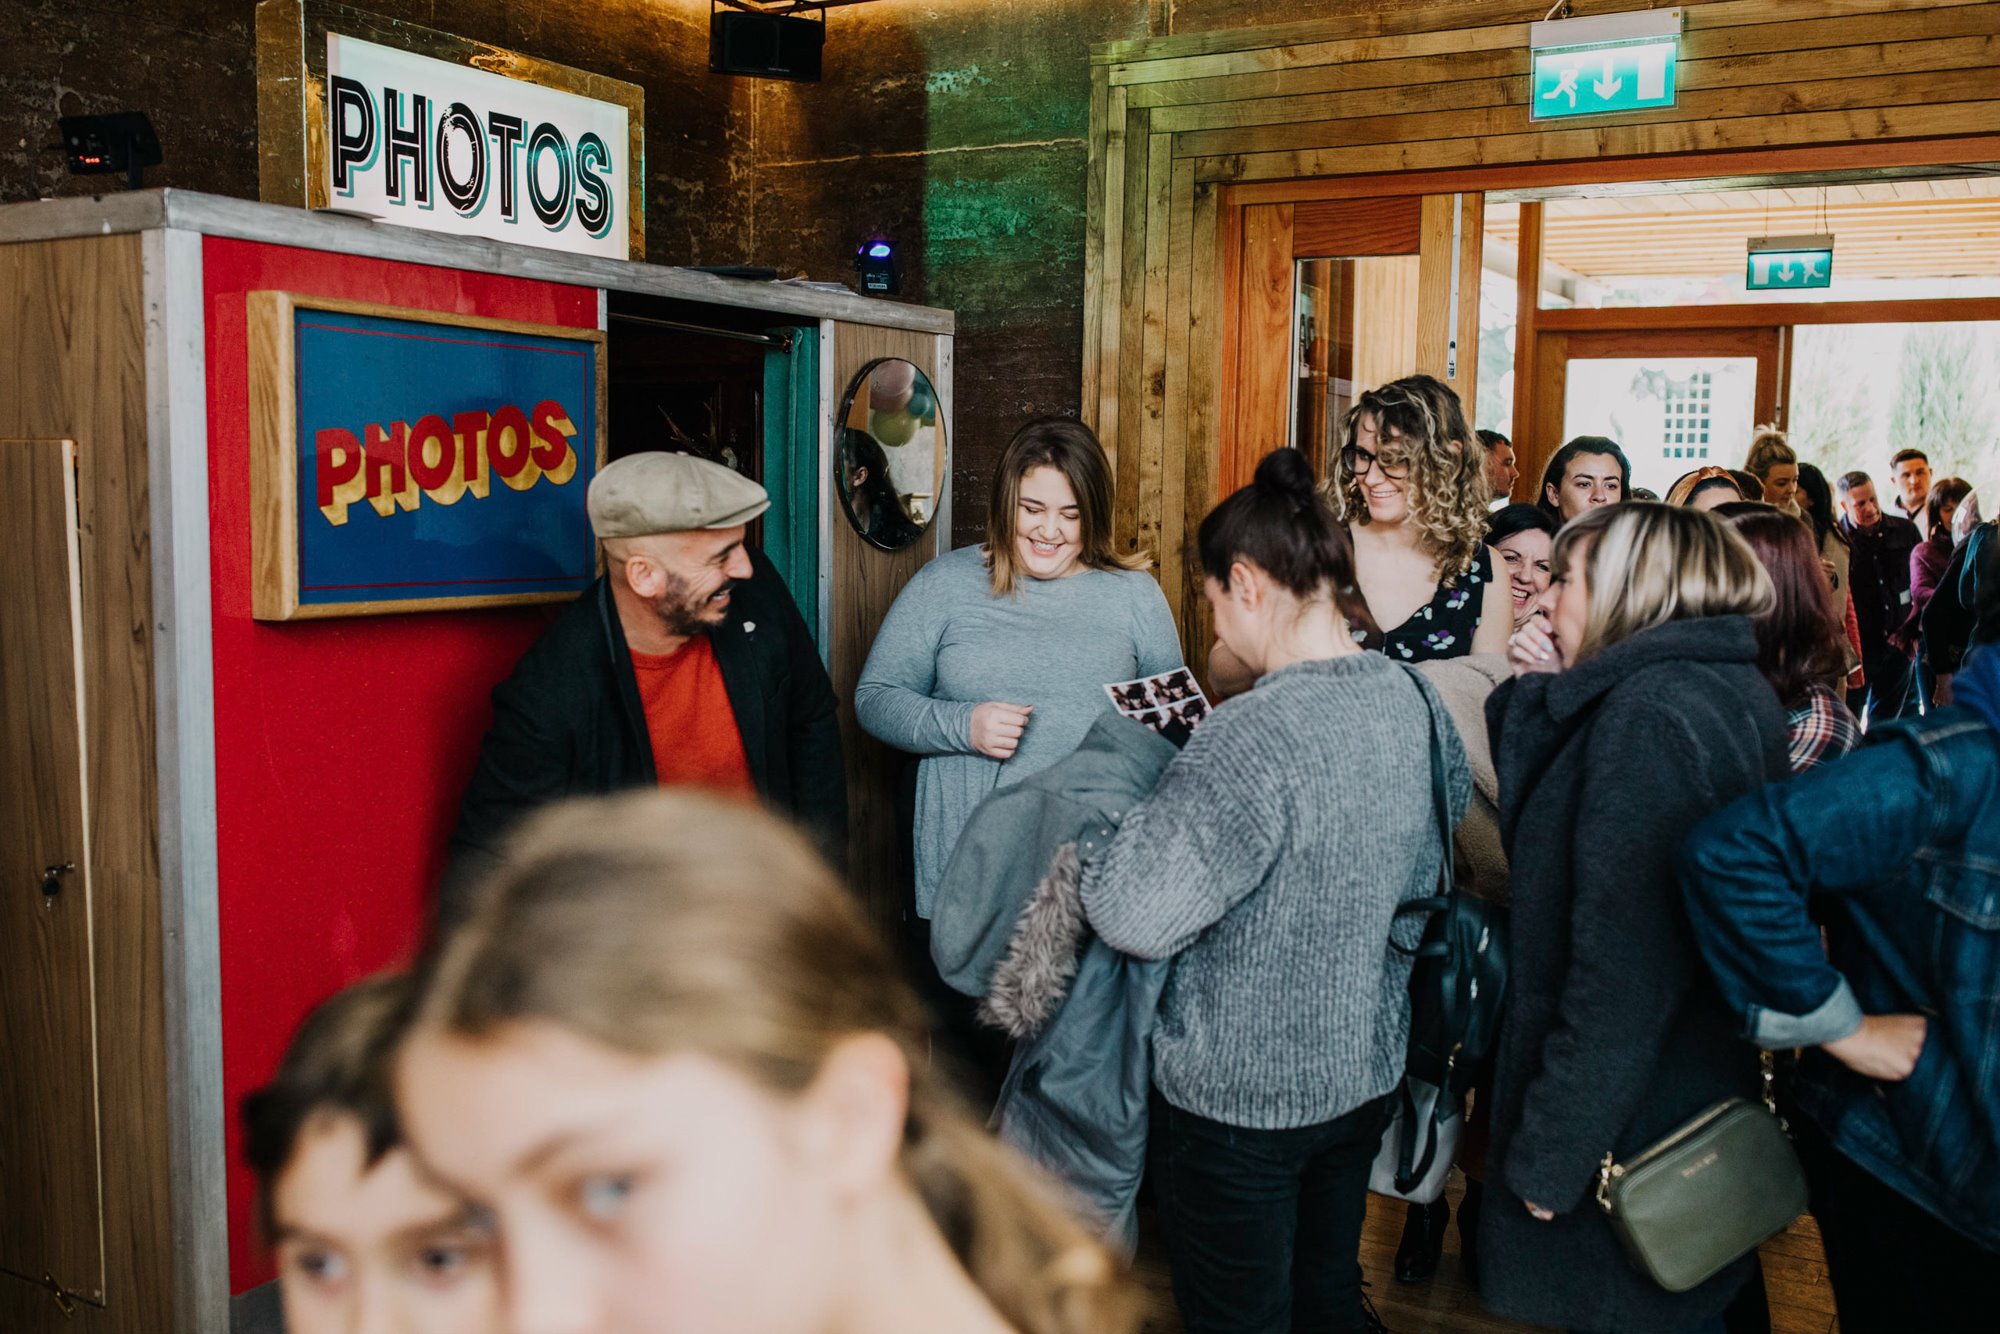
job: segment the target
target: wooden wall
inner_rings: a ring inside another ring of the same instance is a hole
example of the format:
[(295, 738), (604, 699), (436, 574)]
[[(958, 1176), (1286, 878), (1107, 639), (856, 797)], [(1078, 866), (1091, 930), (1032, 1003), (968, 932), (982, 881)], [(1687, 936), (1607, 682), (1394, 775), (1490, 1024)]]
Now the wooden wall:
[[(142, 241), (138, 235), (0, 246), (0, 437), (72, 438), (77, 444), (77, 513), (80, 538), (85, 763), (89, 786), (88, 859), (67, 893), (87, 890), (92, 913), (104, 1260), (102, 1291), (84, 1293), (72, 1319), (63, 1316), (48, 1289), (0, 1272), (0, 1327), (11, 1334), (58, 1330), (165, 1331), (180, 1327), (172, 1268), (175, 1250), (169, 1191), (170, 1165), (163, 928), (155, 730), (153, 613)], [(10, 1216), (0, 1227), (35, 1226), (35, 1220)], [(35, 893), (34, 885), (8, 884), (7, 894)]]
[[(859, 729), (853, 710), (854, 691), (877, 630), (897, 595), (921, 566), (949, 545), (950, 499), (918, 543), (891, 553), (870, 545), (854, 531), (823, 467), (821, 510), (830, 529), (829, 553), (830, 613), (827, 628), (830, 676), (838, 705), (848, 783), (849, 823), (848, 873), (874, 920), (894, 939), (901, 939), (900, 914), (912, 897), (905, 869), (907, 837), (898, 830), (898, 785), (906, 759)], [(939, 397), (947, 447), (946, 479), (951, 476), (952, 429), (951, 338), (938, 335), (835, 322), (830, 326), (832, 407), (822, 418), (838, 425), (850, 385), (862, 368), (879, 359), (893, 356), (913, 362), (931, 381)], [(831, 444), (821, 457), (831, 457)]]
[[(1515, 0), (1447, 0), (1286, 25), (1107, 43), (1093, 47), (1082, 410), (1117, 455), (1120, 542), (1159, 553), (1161, 576), (1193, 654), (1198, 648), (1198, 587), (1180, 557), (1183, 540), (1217, 496), (1224, 431), (1224, 271), (1246, 207), (1318, 198), (1423, 194), (1654, 178), (1661, 179), (1992, 159), (1994, 142), (1929, 143), (2000, 134), (2000, 5), (1987, 0), (1721, 0), (1687, 5), (1676, 108), (1538, 126), (1529, 121), (1529, 8)], [(1650, 0), (1599, 0), (1590, 14), (1656, 7)]]

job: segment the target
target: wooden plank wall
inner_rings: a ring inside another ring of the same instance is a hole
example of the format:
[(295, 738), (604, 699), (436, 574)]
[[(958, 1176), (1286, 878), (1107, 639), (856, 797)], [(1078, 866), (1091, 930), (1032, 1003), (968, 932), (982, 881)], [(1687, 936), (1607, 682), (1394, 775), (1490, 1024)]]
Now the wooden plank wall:
[[(871, 546), (856, 533), (828, 479), (822, 479), (822, 500), (831, 534), (829, 648), (829, 670), (839, 710), (849, 801), (848, 874), (876, 922), (895, 941), (903, 937), (900, 915), (911, 894), (902, 870), (897, 791), (905, 759), (861, 730), (853, 712), (854, 691), (877, 631), (907, 581), (949, 541), (949, 517), (942, 512), (920, 541), (894, 553)], [(926, 333), (837, 322), (832, 325), (832, 381), (834, 400), (825, 413), (835, 423), (842, 421), (848, 389), (861, 369), (877, 359), (896, 356), (917, 365), (940, 395), (940, 418), (946, 433), (947, 459), (941, 478), (949, 479), (952, 418), (948, 366), (949, 338)]]
[[(1199, 580), (1183, 566), (1179, 543), (1215, 499), (1224, 357), (1238, 354), (1220, 314), (1243, 280), (1224, 238), (1241, 236), (1240, 205), (1320, 197), (1294, 183), (1368, 176), (1368, 196), (1499, 188), (1534, 167), (1540, 184), (1647, 178), (1646, 158), (1663, 159), (1657, 180), (1705, 174), (1689, 162), (1777, 150), (1825, 149), (1824, 160), (1868, 167), (1912, 159), (1893, 142), (2000, 134), (2000, 5), (1988, 0), (1717, 0), (1687, 5), (1676, 108), (1537, 127), (1528, 120), (1530, 7), (1518, 0), (1448, 0), (1286, 25), (1103, 44), (1093, 48), (1083, 410), (1116, 455), (1118, 537), (1127, 549), (1153, 550), (1192, 655), (1199, 647)], [(1656, 8), (1652, 0), (1594, 0), (1590, 14)], [(1478, 215), (1468, 208), (1466, 241), (1477, 256)], [(1460, 364), (1474, 360), (1476, 348), (1461, 342)], [(1953, 162), (1947, 147), (1920, 159)]]
[[(145, 339), (141, 237), (123, 236), (0, 246), (0, 436), (67, 437), (77, 442), (77, 496), (82, 584), (86, 768), (89, 778), (89, 871), (97, 1010), (97, 1058), (103, 1182), (104, 1291), (65, 1319), (46, 1290), (0, 1274), (0, 1329), (19, 1334), (58, 1330), (168, 1331), (176, 1327), (169, 1179), (168, 1116), (155, 724)], [(7, 885), (8, 893), (33, 893), (33, 886)]]

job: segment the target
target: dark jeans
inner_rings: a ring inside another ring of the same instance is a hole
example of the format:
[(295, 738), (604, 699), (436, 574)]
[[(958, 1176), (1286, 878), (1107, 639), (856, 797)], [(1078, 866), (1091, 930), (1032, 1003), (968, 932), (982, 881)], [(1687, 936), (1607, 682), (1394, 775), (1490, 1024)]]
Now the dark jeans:
[(1954, 1334), (1992, 1328), (2000, 1305), (2000, 1254), (1980, 1247), (1891, 1189), (1837, 1151), (1814, 1122), (1804, 1117), (1793, 1120), (1796, 1144), (1809, 1182), (1811, 1209), (1820, 1228), (1842, 1334)]
[(1870, 726), (1916, 712), (1914, 665), (1908, 657), (1891, 647), (1881, 647), (1865, 653), (1863, 665), (1866, 683), (1862, 690), (1849, 693), (1849, 703), (1855, 714)]
[(1332, 1121), (1295, 1129), (1269, 1130), (1233, 1127), (1173, 1107), (1155, 1095), (1149, 1144), (1149, 1163), (1176, 1299), (1188, 1334), (1349, 1334), (1365, 1330), (1358, 1255), (1370, 1170), (1388, 1121), (1389, 1099), (1376, 1100)]

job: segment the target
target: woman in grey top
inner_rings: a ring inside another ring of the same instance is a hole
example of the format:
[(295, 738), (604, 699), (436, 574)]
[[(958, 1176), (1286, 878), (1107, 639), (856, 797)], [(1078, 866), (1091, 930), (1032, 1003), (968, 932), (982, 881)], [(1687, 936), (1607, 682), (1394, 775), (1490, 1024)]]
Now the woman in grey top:
[(1432, 791), (1431, 727), (1439, 716), (1452, 820), (1461, 818), (1472, 788), (1463, 749), (1432, 687), (1412, 670), (1357, 645), (1346, 623), (1356, 597), (1350, 546), (1297, 451), (1278, 450), (1261, 462), (1254, 482), (1222, 503), (1200, 525), (1199, 552), (1217, 635), (1257, 678), (1254, 688), (1218, 707), (1083, 875), (1082, 902), (1091, 925), (1112, 947), (1143, 958), (1174, 958), (1153, 1034), (1155, 1104), (1148, 1149), (1178, 1305), (1190, 1332), (1364, 1329), (1358, 1250), (1369, 1173), (1403, 1067), (1409, 1020), (1408, 961), (1390, 943), (1415, 944), (1417, 920), (1394, 921), (1398, 904), (1434, 892), (1443, 856)]
[(1053, 763), (1076, 748), (1097, 716), (1111, 706), (1104, 685), (1168, 670), (1183, 663), (1177, 633), (1162, 592), (1141, 561), (1114, 553), (1111, 536), (1112, 483), (1104, 452), (1090, 429), (1070, 419), (1042, 419), (1020, 429), (1004, 451), (994, 480), (985, 545), (956, 550), (926, 565), (898, 596), (876, 638), (854, 694), (857, 719), (867, 732), (892, 747), (920, 756), (914, 826), (916, 909), (922, 919), (931, 917), (933, 894), (966, 820), (985, 795)]

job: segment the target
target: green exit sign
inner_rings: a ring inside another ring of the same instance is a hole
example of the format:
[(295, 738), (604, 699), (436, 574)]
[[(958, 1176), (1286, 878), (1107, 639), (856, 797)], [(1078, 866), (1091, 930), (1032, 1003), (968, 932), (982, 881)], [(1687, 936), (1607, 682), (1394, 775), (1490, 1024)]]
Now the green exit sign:
[(1531, 85), (1531, 119), (1539, 121), (1654, 109), (1674, 105), (1681, 10), (1676, 8), (1535, 23), (1531, 27), (1533, 74)]
[(1833, 237), (1829, 235), (1760, 238), (1749, 241), (1746, 265), (1746, 288), (1751, 291), (1826, 288), (1830, 286), (1833, 254)]

